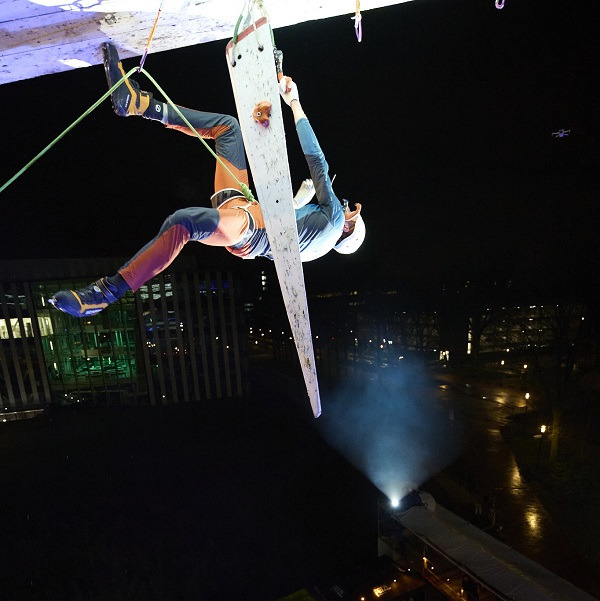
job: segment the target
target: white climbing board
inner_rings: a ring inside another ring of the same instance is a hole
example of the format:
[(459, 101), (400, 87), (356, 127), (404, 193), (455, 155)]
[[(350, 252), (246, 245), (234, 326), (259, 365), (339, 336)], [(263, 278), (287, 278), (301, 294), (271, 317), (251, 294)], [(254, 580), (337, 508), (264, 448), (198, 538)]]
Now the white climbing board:
[[(261, 18), (240, 33), (235, 44), (231, 40), (225, 50), (242, 134), (256, 191), (256, 196), (260, 203), (274, 259), (276, 270), (314, 416), (318, 417), (321, 412), (320, 399), (305, 286), (293, 205), (293, 196), (282, 113), (284, 106), (280, 100), (270, 27), (266, 18)], [(272, 106), (269, 126), (265, 128), (253, 119), (254, 106), (261, 101), (269, 101)]]

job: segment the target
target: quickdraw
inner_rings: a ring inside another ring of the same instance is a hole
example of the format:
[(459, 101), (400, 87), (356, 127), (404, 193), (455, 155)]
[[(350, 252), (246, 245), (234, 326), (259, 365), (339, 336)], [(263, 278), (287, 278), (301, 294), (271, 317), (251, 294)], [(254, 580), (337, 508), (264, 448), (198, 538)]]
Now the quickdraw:
[(149, 51), (150, 46), (162, 9), (163, 0), (161, 0), (156, 18), (155, 19), (153, 26), (149, 35), (145, 49), (138, 69), (138, 74), (142, 71), (145, 61)]
[(356, 9), (355, 16), (351, 19), (355, 21), (354, 25), (357, 38), (358, 42), (362, 42), (362, 17), (360, 11), (360, 0), (356, 0)]
[[(244, 8), (240, 14), (234, 28), (234, 32), (232, 37), (233, 45), (237, 44), (239, 29), (244, 29), (251, 24), (256, 34), (256, 20), (254, 14), (257, 10), (260, 15), (269, 21), (270, 20), (262, 0), (247, 0)], [(269, 27), (271, 38), (274, 46), (274, 38), (272, 29)], [(232, 54), (232, 65), (235, 66), (235, 51)], [(262, 45), (259, 40), (259, 48), (262, 52), (263, 43)]]

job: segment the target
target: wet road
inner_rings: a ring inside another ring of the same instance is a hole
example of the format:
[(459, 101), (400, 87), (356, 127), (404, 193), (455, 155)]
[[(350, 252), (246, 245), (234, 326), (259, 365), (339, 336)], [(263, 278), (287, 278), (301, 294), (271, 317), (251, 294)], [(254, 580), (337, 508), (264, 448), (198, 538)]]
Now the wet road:
[[(569, 526), (568, 519), (561, 519), (561, 513), (555, 509), (550, 513), (533, 485), (524, 480), (513, 456), (500, 431), (516, 412), (526, 411), (525, 393), (497, 384), (474, 384), (470, 386), (457, 383), (449, 377), (442, 377), (427, 391), (436, 401), (438, 408), (448, 412), (449, 428), (453, 435), (462, 438), (464, 454), (457, 464), (434, 479), (431, 484), (440, 498), (440, 503), (487, 530), (524, 555), (591, 594), (597, 596), (600, 589), (600, 576), (594, 574), (577, 546), (576, 535)], [(476, 515), (476, 505), (481, 502), (481, 516)]]

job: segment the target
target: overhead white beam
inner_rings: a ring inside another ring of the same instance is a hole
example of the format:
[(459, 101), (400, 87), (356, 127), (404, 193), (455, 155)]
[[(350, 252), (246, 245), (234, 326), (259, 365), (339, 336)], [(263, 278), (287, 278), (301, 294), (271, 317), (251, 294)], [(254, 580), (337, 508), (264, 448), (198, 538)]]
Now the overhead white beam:
[[(119, 48), (122, 59), (142, 55), (159, 8), (160, 0), (80, 0), (69, 2), (58, 0), (0, 0), (0, 84), (22, 80), (101, 63), (100, 43), (110, 40)], [(237, 18), (244, 7), (244, 0), (164, 0), (160, 20), (152, 41), (152, 52), (164, 51), (232, 37)], [(273, 28), (342, 15), (353, 16), (356, 4), (354, 0), (265, 0), (264, 4), (268, 12)], [(407, 0), (360, 0), (360, 14), (371, 9), (397, 4)]]

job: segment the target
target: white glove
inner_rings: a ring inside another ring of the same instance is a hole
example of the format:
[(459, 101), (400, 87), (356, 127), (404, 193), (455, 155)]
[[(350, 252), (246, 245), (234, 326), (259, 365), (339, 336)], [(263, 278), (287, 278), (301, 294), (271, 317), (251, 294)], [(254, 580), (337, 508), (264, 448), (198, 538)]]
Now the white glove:
[(283, 76), (279, 83), (279, 90), (281, 96), (288, 106), (291, 106), (291, 102), (294, 100), (299, 100), (299, 96), (297, 87), (296, 83), (292, 81), (291, 77)]
[(298, 209), (304, 206), (310, 202), (314, 196), (315, 192), (314, 185), (312, 179), (305, 179), (302, 183), (296, 194), (293, 199), (294, 208)]

